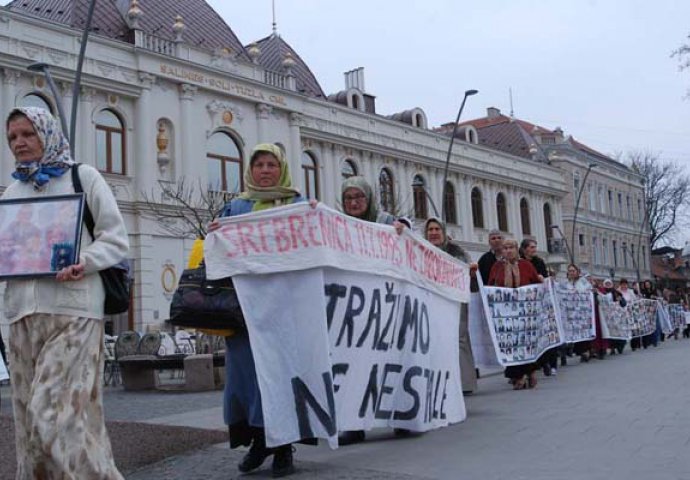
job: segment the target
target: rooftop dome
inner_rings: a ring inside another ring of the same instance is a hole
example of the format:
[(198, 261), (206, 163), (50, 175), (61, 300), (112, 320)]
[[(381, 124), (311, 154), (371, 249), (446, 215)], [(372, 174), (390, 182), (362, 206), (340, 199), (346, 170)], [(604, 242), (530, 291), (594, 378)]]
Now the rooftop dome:
[(280, 73), (285, 73), (285, 68), (284, 61), (286, 57), (291, 57), (293, 62), (290, 67), (292, 72), (295, 76), (297, 91), (307, 96), (319, 98), (326, 98), (326, 97), (316, 78), (310, 69), (294, 49), (277, 34), (273, 34), (255, 42), (256, 46), (260, 49), (260, 53), (256, 60), (264, 69)]
[[(177, 15), (182, 16), (185, 25), (183, 41), (188, 44), (204, 50), (229, 49), (245, 60), (250, 60), (241, 43), (234, 33), (225, 22), (205, 0), (139, 0), (140, 16), (138, 20), (139, 28), (146, 33), (175, 42), (176, 34), (173, 28)], [(85, 26), (90, 0), (14, 0), (6, 6), (8, 10), (33, 16), (79, 29)], [(92, 24), (92, 32), (107, 37), (132, 43), (133, 36), (125, 18), (127, 10), (119, 8), (128, 3), (122, 0), (102, 0), (96, 2)]]

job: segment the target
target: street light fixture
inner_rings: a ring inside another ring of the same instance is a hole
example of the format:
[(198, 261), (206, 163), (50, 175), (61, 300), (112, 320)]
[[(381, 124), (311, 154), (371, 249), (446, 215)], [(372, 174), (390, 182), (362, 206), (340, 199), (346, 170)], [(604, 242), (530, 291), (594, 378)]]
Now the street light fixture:
[(62, 98), (59, 94), (55, 83), (50, 72), (50, 66), (45, 63), (33, 63), (27, 66), (27, 70), (34, 72), (43, 73), (56, 105), (61, 126), (63, 133), (67, 138), (69, 143), (71, 137), (68, 136), (68, 133), (65, 114), (62, 103)]
[(423, 181), (419, 177), (415, 177), (411, 185), (413, 189), (418, 188), (422, 190), (429, 201), (434, 211), (435, 216), (443, 221), (439, 216), (438, 211), (434, 202), (432, 198), (426, 189)]
[(453, 144), (457, 132), (458, 124), (462, 114), (467, 98), (467, 97), (472, 96), (478, 93), (478, 90), (474, 89), (466, 90), (453, 127), (445, 164), (442, 187), (442, 205), (441, 220), (446, 223), (445, 212), (445, 199), (447, 179)]
[(574, 211), (571, 241), (573, 248), (571, 252), (571, 263), (575, 265), (575, 235), (577, 223), (577, 219), (579, 207), (580, 202), (582, 193), (586, 184), (586, 181), (592, 169), (598, 165), (595, 163), (590, 163), (587, 169), (582, 182), (579, 189), (575, 205)]

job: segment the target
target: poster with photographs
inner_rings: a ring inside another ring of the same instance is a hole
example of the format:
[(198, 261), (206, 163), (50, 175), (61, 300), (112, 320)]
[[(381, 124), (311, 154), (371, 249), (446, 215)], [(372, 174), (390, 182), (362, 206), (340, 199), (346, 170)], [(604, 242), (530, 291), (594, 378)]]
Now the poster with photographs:
[(83, 194), (16, 199), (0, 200), (0, 270), (0, 279), (51, 276), (63, 268), (76, 263), (79, 253), (82, 223), (83, 203), (84, 199)]
[(593, 340), (596, 336), (595, 318), (593, 294), (591, 291), (583, 291), (571, 288), (561, 283), (553, 283), (557, 313), (562, 323), (564, 334), (564, 341), (567, 343), (574, 343)]
[(657, 309), (658, 301), (650, 299), (639, 299), (630, 303), (627, 308), (630, 310), (631, 320), (631, 337), (638, 337), (648, 335), (654, 333), (656, 330)]
[(631, 318), (627, 308), (621, 307), (619, 302), (613, 300), (611, 294), (598, 294), (598, 304), (603, 338), (611, 339), (628, 340), (631, 338), (631, 328), (632, 330)]
[(519, 365), (534, 362), (547, 350), (563, 343), (564, 334), (555, 313), (553, 292), (548, 284), (538, 284), (517, 288), (483, 287), (480, 280), (482, 299), (489, 328), (498, 360), (502, 366)]
[(674, 328), (683, 328), (685, 325), (685, 319), (683, 307), (681, 304), (668, 304), (668, 310), (671, 323)]

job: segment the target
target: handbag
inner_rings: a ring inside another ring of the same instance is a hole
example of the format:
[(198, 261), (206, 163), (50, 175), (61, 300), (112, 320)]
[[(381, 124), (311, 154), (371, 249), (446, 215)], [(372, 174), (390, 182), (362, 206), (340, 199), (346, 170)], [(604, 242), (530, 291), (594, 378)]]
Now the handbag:
[[(124, 260), (115, 265), (99, 272), (105, 290), (104, 313), (107, 315), (111, 315), (123, 313), (129, 309), (130, 299), (130, 285), (129, 266), (127, 261)], [(91, 212), (85, 197), (84, 208), (84, 222), (90, 235), (92, 240), (96, 240), (93, 234), (95, 223)], [(83, 193), (83, 188), (78, 173), (78, 168), (80, 164), (76, 164), (71, 168), (72, 180), (75, 193)]]
[(175, 326), (199, 329), (223, 329), (246, 330), (246, 325), (237, 294), (231, 277), (215, 280), (207, 280), (206, 275), (206, 269), (203, 263), (200, 267), (183, 271), (177, 288), (173, 296), (170, 308), (170, 323)]

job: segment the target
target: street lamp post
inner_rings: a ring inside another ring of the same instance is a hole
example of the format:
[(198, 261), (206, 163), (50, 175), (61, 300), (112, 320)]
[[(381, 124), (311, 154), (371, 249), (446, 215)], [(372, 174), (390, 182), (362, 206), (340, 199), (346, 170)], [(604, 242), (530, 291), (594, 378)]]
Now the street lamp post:
[(575, 265), (575, 235), (577, 223), (577, 219), (579, 207), (580, 202), (582, 193), (586, 184), (586, 181), (592, 169), (598, 165), (595, 163), (590, 163), (587, 169), (579, 189), (574, 209), (573, 224), (572, 228), (571, 241), (571, 245), (573, 246), (573, 250), (571, 252), (571, 263)]
[(62, 102), (62, 98), (59, 94), (56, 86), (51, 74), (49, 65), (45, 63), (32, 63), (26, 69), (33, 72), (39, 72), (43, 74), (54, 99), (56, 106), (62, 130), (69, 142), (71, 137), (68, 136), (66, 119)]
[[(91, 0), (89, 6), (86, 22), (82, 34), (80, 49), (73, 87), (72, 104), (70, 122), (70, 130), (69, 137), (72, 148), (74, 144), (76, 135), (76, 125), (78, 113), (78, 107), (82, 73), (89, 33), (91, 26), (95, 8), (96, 0)], [(72, 149), (72, 153), (74, 156), (74, 147)]]
[(70, 145), (71, 152), (74, 157), (75, 149), (76, 124), (82, 73), (89, 33), (91, 26), (95, 8), (96, 0), (90, 0), (86, 23), (83, 29), (79, 54), (73, 87), (72, 101), (69, 132), (67, 129), (66, 118), (62, 103), (62, 98), (58, 92), (49, 70), (49, 65), (42, 63), (36, 63), (32, 64), (27, 67), (28, 71), (42, 72), (44, 75), (55, 101), (57, 108), (62, 130)]
[(422, 190), (429, 201), (434, 211), (434, 215), (439, 218), (440, 218), (435, 204), (432, 198), (426, 189), (423, 182), (418, 178), (416, 176), (411, 185), (413, 188), (413, 193), (415, 188), (418, 188)]
[(478, 93), (478, 90), (474, 89), (466, 90), (453, 127), (445, 164), (442, 187), (442, 193), (441, 197), (442, 199), (441, 220), (446, 223), (445, 212), (445, 202), (446, 186), (452, 149), (458, 126), (467, 98)]

